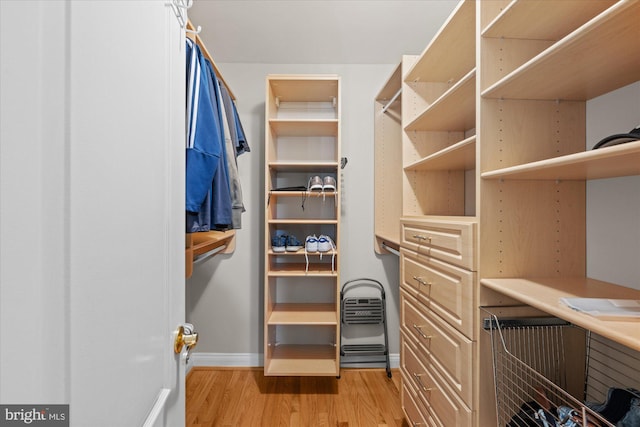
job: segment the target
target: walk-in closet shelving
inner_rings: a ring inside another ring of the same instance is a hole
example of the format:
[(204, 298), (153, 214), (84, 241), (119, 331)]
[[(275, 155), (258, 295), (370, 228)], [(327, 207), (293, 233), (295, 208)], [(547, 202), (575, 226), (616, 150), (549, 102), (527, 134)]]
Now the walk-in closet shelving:
[(413, 63), (416, 57), (405, 55), (381, 89), (374, 102), (374, 159), (375, 163), (374, 210), (374, 219), (375, 251), (380, 254), (389, 253), (387, 247), (398, 251), (400, 239), (398, 223), (402, 213), (402, 194), (398, 189), (402, 187), (402, 113), (401, 109), (402, 91), (402, 76)]
[(402, 116), (403, 134), (403, 216), (438, 215), (475, 216), (475, 145), (472, 138), (475, 134), (476, 88), (475, 47), (475, 1), (462, 1), (403, 78)]
[[(269, 75), (266, 80), (265, 145), (265, 255), (264, 298), (265, 302), (264, 367), (265, 375), (322, 376), (339, 376), (340, 361), (338, 344), (340, 335), (339, 269), (340, 185), (340, 77), (335, 75)], [(329, 236), (334, 243), (328, 252), (310, 252), (305, 249), (306, 236)], [(288, 251), (284, 247), (274, 248), (272, 239), (279, 235), (295, 236), (300, 241), (301, 249)], [(335, 179), (335, 189), (327, 187), (317, 191), (308, 191), (309, 179), (316, 176)]]
[[(580, 297), (640, 299), (640, 291), (586, 277), (586, 184), (587, 180), (640, 175), (640, 143), (636, 142), (590, 151), (586, 135), (586, 101), (640, 80), (640, 56), (629, 52), (640, 52), (640, 28), (637, 24), (640, 1), (583, 2), (512, 1), (497, 7), (497, 2), (479, 2), (480, 24), (480, 114), (479, 133), (480, 195), (481, 303), (509, 312), (508, 306), (524, 304), (544, 315), (552, 315), (597, 334), (634, 353), (640, 349), (640, 331), (637, 321), (605, 320), (574, 311), (560, 302), (561, 297)], [(488, 357), (489, 337), (480, 334), (480, 425), (502, 425), (496, 414), (492, 390), (494, 379), (491, 374), (492, 360)], [(567, 354), (567, 365), (585, 366), (586, 354), (574, 347)], [(553, 25), (539, 25), (536, 16), (548, 16)], [(584, 396), (570, 391), (578, 401)]]

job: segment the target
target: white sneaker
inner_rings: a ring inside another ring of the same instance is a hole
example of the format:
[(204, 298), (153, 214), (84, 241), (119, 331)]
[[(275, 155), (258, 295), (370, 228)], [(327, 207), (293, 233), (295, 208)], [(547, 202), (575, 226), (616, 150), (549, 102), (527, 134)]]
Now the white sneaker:
[(318, 251), (321, 252), (328, 252), (333, 249), (335, 249), (335, 244), (332, 239), (328, 236), (324, 235), (321, 235), (317, 240)]
[(318, 238), (314, 235), (312, 236), (310, 235), (306, 237), (305, 242), (305, 251), (310, 253), (314, 253), (318, 251)]

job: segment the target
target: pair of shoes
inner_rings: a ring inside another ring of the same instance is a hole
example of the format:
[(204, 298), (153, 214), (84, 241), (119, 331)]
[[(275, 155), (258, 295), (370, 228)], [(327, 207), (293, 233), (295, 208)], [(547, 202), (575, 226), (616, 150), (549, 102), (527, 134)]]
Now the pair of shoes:
[(319, 252), (323, 253), (335, 249), (335, 244), (331, 238), (331, 237), (324, 235), (320, 235), (320, 237), (316, 237), (315, 235), (308, 235), (305, 241), (305, 248), (306, 252), (312, 253)]
[(277, 253), (290, 252), (296, 252), (302, 248), (302, 243), (293, 235), (280, 234), (275, 236), (271, 239), (272, 247), (273, 252)]
[(336, 191), (336, 179), (330, 176), (325, 176), (323, 180), (317, 175), (310, 178), (308, 184), (308, 191)]
[(305, 240), (305, 248), (306, 272), (308, 272), (309, 264), (308, 254), (313, 253), (320, 252), (320, 259), (322, 259), (322, 254), (331, 251), (332, 255), (331, 271), (333, 272), (335, 269), (335, 261), (336, 247), (333, 241), (330, 236), (324, 235), (320, 235), (320, 237), (316, 237), (315, 235), (309, 235)]

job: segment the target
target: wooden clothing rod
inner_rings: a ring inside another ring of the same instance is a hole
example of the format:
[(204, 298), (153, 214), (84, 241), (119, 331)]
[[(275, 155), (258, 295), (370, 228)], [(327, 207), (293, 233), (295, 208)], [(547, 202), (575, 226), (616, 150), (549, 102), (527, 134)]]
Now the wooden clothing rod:
[(191, 31), (186, 33), (187, 37), (188, 37), (197, 43), (205, 57), (210, 61), (213, 68), (218, 78), (226, 87), (231, 97), (235, 102), (236, 98), (232, 91), (230, 87), (225, 80), (216, 64), (199, 35), (195, 31), (195, 27), (189, 19), (187, 22), (187, 29)]

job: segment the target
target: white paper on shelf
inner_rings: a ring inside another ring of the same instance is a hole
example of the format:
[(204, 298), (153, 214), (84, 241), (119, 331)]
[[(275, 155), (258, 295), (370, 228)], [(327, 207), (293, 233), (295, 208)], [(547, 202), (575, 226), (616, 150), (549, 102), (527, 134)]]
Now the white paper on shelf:
[(560, 298), (561, 302), (574, 310), (588, 314), (597, 317), (615, 319), (624, 319), (628, 320), (635, 319), (640, 319), (640, 300), (628, 299), (587, 298)]

